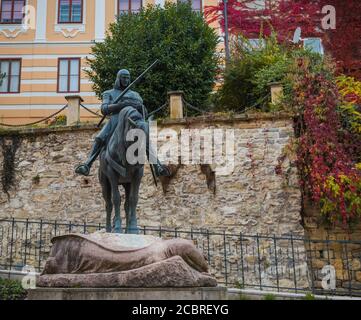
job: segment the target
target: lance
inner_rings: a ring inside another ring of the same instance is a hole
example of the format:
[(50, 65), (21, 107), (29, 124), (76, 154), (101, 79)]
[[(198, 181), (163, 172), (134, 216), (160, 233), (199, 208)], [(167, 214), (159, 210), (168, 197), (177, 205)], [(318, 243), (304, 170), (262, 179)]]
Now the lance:
[[(130, 89), (133, 86), (140, 80), (144, 77), (145, 74), (157, 64), (159, 63), (159, 60), (157, 59), (140, 75), (126, 88), (122, 91), (120, 95), (114, 100), (113, 104), (117, 104), (122, 98)], [(103, 117), (100, 121), (97, 126), (100, 127), (104, 120), (105, 120), (106, 116), (103, 116)]]

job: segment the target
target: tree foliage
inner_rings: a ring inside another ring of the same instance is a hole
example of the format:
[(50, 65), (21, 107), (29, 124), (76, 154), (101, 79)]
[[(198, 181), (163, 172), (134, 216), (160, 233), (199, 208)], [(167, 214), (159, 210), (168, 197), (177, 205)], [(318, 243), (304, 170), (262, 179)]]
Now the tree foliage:
[[(304, 0), (293, 1), (289, 0), (283, 0), (277, 1), (271, 0), (265, 0), (263, 4), (253, 0), (229, 0), (228, 3), (229, 28), (232, 33), (236, 34), (241, 33), (246, 37), (258, 37), (260, 33), (269, 37), (274, 30), (282, 40), (287, 38), (294, 33), (297, 26), (301, 26), (304, 33), (311, 34), (316, 34), (315, 25), (320, 22), (320, 11), (316, 1)], [(208, 18), (209, 22), (218, 21), (224, 29), (224, 23), (223, 14), (224, 4), (222, 0), (215, 6), (208, 6), (204, 12)]]
[(4, 79), (6, 75), (5, 74), (0, 72), (0, 86), (1, 86), (3, 82), (3, 78)]
[(112, 88), (117, 71), (122, 68), (127, 68), (131, 73), (133, 79), (141, 73), (156, 59), (160, 59), (160, 64), (148, 73), (142, 81), (135, 88), (141, 95), (149, 111), (153, 110), (164, 104), (167, 99), (167, 92), (174, 90), (184, 90), (187, 102), (200, 107), (205, 107), (208, 96), (213, 87), (217, 71), (218, 59), (216, 49), (218, 38), (215, 31), (206, 23), (201, 14), (192, 11), (191, 6), (183, 3), (177, 4), (167, 3), (164, 8), (149, 6), (137, 14), (124, 14), (118, 17), (117, 22), (111, 24), (104, 42), (95, 44), (92, 49), (93, 59), (88, 61), (91, 69), (88, 73), (90, 78), (94, 83), (94, 89), (98, 96), (104, 91)]
[(320, 0), (322, 5), (332, 5), (336, 8), (337, 20), (336, 29), (332, 29), (328, 30), (324, 33), (323, 38), (326, 47), (338, 63), (338, 67), (340, 72), (358, 79), (361, 80), (361, 1), (357, 0)]

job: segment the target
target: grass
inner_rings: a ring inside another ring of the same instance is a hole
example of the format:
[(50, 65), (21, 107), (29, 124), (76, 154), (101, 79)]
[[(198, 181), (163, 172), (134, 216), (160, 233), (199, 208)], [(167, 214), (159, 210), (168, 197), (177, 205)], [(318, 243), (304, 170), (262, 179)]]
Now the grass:
[(276, 300), (276, 296), (273, 294), (267, 294), (264, 296), (264, 300)]
[(303, 299), (304, 300), (315, 300), (315, 296), (313, 294), (309, 293), (307, 293)]

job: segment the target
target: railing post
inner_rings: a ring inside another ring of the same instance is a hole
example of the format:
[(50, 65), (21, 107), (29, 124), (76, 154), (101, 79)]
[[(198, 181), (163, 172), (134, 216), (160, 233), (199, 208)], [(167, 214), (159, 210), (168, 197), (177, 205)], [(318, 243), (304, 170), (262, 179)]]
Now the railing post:
[(228, 281), (227, 266), (227, 256), (226, 239), (226, 232), (224, 229), (223, 234), (224, 251), (224, 256), (225, 272), (225, 283), (226, 287), (228, 285)]
[(42, 234), (43, 224), (43, 220), (40, 220), (40, 224), (39, 241), (38, 260), (38, 270), (40, 273), (41, 269), (41, 265), (42, 259), (40, 258), (42, 258), (41, 254), (42, 250), (41, 251), (42, 247)]
[(9, 270), (13, 269), (12, 268), (13, 260), (13, 252), (14, 236), (15, 220), (15, 218), (12, 218), (11, 229), (10, 251)]
[(169, 98), (170, 116), (171, 119), (181, 119), (185, 116), (183, 114), (184, 106), (184, 98), (183, 100), (184, 92), (182, 91), (172, 91), (168, 92), (168, 94)]
[(83, 99), (78, 95), (70, 95), (65, 97), (68, 103), (67, 122), (67, 126), (72, 126), (70, 125), (78, 124), (80, 121), (80, 105), (83, 101)]

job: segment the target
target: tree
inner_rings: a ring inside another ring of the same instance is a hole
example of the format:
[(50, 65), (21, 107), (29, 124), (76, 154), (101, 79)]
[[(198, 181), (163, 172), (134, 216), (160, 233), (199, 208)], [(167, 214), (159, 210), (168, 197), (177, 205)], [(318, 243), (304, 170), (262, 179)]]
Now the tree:
[[(361, 34), (361, 1), (357, 0), (281, 0), (277, 1), (271, 0), (264, 0), (264, 6), (254, 6), (254, 0), (229, 0), (228, 9), (230, 32), (235, 34), (240, 33), (247, 37), (257, 37), (261, 34), (268, 37), (273, 30), (277, 32), (281, 41), (292, 39), (292, 36), (297, 26), (302, 28), (303, 37), (322, 37), (325, 48), (337, 60), (339, 72), (354, 76), (361, 79), (361, 39), (359, 35)], [(323, 17), (322, 8), (327, 5), (331, 5), (335, 7), (336, 11), (337, 25), (335, 30), (331, 29), (323, 30), (321, 22)], [(217, 6), (210, 6), (205, 9), (205, 14), (209, 22), (218, 20), (224, 29), (223, 12), (223, 0)]]
[(361, 80), (361, 1), (357, 0), (350, 0), (346, 1), (342, 0), (321, 0), (321, 6), (326, 5), (331, 5), (335, 7), (337, 15), (337, 20), (336, 29), (330, 29), (325, 31), (323, 38), (326, 49), (331, 52), (338, 64), (339, 72), (352, 76)]
[(187, 3), (173, 4), (167, 3), (164, 8), (149, 6), (138, 14), (126, 14), (119, 16), (117, 22), (111, 24), (104, 42), (95, 44), (92, 49), (94, 59), (88, 60), (91, 69), (88, 73), (90, 78), (94, 83), (94, 89), (98, 96), (104, 91), (112, 88), (117, 71), (122, 68), (128, 68), (134, 78), (156, 59), (160, 59), (160, 64), (149, 72), (141, 82), (135, 88), (141, 95), (149, 111), (156, 109), (165, 103), (167, 99), (167, 92), (173, 90), (181, 90), (185, 91), (185, 97), (188, 102), (199, 107), (205, 107), (208, 95), (212, 91), (217, 71), (218, 57), (216, 50), (218, 39), (215, 31), (206, 23), (201, 14), (192, 11), (191, 6)]
[[(303, 0), (282, 0), (278, 1), (270, 0), (264, 0), (264, 4), (257, 3), (255, 0), (228, 0), (228, 7), (229, 30), (234, 34), (241, 33), (246, 37), (251, 38), (258, 38), (261, 33), (265, 36), (270, 36), (273, 31), (276, 31), (281, 41), (289, 38), (294, 32), (297, 26), (302, 27), (303, 34), (314, 35), (319, 34), (315, 28), (316, 23), (320, 24), (320, 9), (317, 1)], [(208, 22), (219, 21), (223, 29), (224, 27), (223, 11), (224, 5), (222, 0), (218, 5), (206, 7), (205, 12)]]
[(3, 82), (3, 78), (4, 79), (6, 74), (2, 73), (0, 73), (0, 86), (1, 86)]

